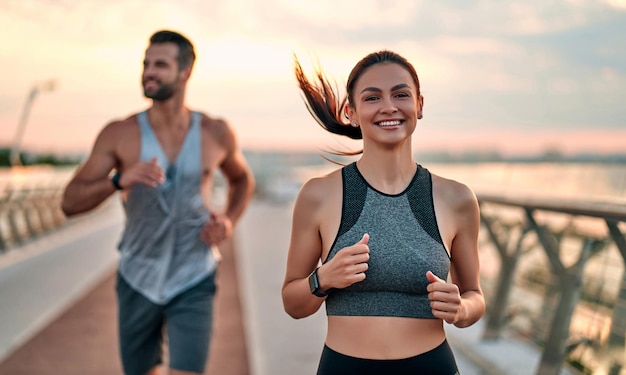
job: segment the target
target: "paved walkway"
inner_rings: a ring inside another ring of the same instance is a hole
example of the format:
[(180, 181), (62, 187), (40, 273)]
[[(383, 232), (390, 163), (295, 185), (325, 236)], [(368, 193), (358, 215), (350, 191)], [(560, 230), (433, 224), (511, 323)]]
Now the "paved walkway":
[[(115, 290), (115, 278), (113, 271), (95, 289), (91, 290), (61, 315), (0, 363), (0, 374), (5, 375), (80, 375), (113, 375), (122, 374), (118, 353), (117, 334), (116, 330), (117, 318)], [(208, 374), (249, 375), (248, 358), (238, 291), (239, 286), (235, 266), (235, 250), (230, 241), (220, 247), (224, 256), (218, 280), (214, 336), (213, 344), (210, 350), (210, 360), (206, 370)]]

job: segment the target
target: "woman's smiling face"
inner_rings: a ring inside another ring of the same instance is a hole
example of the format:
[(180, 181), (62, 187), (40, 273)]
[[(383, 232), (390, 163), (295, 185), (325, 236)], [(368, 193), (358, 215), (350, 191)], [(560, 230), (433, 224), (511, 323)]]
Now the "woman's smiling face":
[(411, 136), (416, 127), (416, 124), (422, 109), (423, 99), (417, 92), (416, 83), (407, 69), (399, 64), (391, 63), (380, 63), (367, 68), (357, 80), (352, 95), (353, 107), (348, 106), (346, 110), (351, 122), (360, 125), (364, 139), (368, 138), (383, 143), (397, 143)]

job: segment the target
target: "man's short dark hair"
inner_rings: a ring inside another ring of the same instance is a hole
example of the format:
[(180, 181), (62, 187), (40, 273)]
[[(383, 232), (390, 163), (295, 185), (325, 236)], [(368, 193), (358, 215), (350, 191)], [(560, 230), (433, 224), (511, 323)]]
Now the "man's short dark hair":
[(192, 65), (195, 60), (195, 55), (194, 48), (190, 40), (181, 34), (180, 33), (168, 30), (162, 30), (154, 33), (150, 39), (150, 44), (169, 43), (173, 43), (177, 45), (179, 49), (178, 59), (179, 69), (180, 71)]

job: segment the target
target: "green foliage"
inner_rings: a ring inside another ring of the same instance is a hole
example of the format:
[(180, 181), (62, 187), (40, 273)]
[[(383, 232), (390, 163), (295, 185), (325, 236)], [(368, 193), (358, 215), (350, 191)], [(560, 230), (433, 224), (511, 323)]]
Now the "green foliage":
[(10, 149), (6, 148), (0, 148), (0, 167), (9, 166), (10, 164)]
[[(76, 165), (83, 161), (83, 155), (61, 155), (49, 153), (37, 153), (23, 152), (19, 154), (22, 165), (38, 165), (67, 166)], [(10, 157), (11, 149), (6, 147), (0, 148), (0, 167), (10, 167), (11, 165)]]

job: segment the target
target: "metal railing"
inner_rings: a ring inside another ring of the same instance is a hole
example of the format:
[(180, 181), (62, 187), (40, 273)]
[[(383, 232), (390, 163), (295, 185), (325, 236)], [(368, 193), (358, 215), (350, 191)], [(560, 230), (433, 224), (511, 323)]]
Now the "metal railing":
[(480, 238), (493, 245), (500, 266), (486, 289), (488, 310), (483, 340), (497, 340), (507, 331), (515, 331), (537, 344), (542, 350), (541, 360), (535, 372), (539, 375), (557, 375), (565, 364), (587, 373), (602, 368), (605, 374), (618, 375), (625, 368), (626, 305), (626, 240), (623, 227), (626, 222), (626, 205), (620, 202), (531, 197), (491, 194), (478, 194), (481, 211), (481, 220), (484, 230)]
[(63, 191), (62, 187), (30, 188), (20, 188), (14, 189), (8, 186), (0, 196), (0, 255), (10, 248), (24, 243), (62, 225), (66, 220), (60, 208), (61, 199)]

